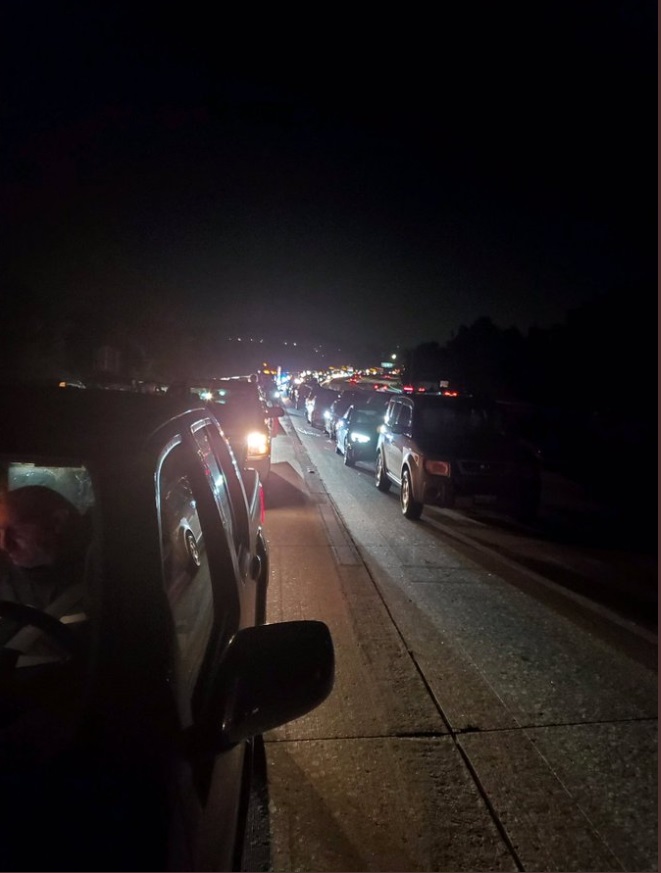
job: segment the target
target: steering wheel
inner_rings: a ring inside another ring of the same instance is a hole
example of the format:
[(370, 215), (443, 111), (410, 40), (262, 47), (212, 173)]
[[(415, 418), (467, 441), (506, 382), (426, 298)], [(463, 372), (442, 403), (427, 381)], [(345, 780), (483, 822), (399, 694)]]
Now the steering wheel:
[(14, 633), (26, 626), (34, 626), (51, 638), (72, 657), (78, 656), (80, 649), (78, 638), (67, 625), (61, 623), (58, 619), (43, 611), (23, 604), (0, 600), (0, 617), (14, 623), (15, 627)]

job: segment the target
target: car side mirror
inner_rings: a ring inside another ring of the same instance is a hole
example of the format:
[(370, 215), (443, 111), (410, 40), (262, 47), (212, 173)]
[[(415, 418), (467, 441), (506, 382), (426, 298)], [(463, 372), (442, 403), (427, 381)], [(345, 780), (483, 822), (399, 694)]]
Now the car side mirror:
[(305, 715), (325, 700), (332, 690), (334, 679), (334, 648), (329, 629), (324, 622), (305, 620), (262, 625), (241, 629), (231, 640), (214, 681), (209, 716), (205, 721), (208, 743), (216, 750), (227, 748)]
[(275, 405), (267, 407), (267, 413), (270, 418), (275, 418), (280, 417), (284, 415), (284, 411), (282, 407), (278, 405)]

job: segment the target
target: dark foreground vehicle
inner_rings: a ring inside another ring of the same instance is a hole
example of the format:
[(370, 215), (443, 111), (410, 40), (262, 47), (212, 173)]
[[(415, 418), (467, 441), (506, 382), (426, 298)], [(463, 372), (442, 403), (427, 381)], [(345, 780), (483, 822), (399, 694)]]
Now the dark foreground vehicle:
[(425, 503), (448, 508), (462, 500), (495, 506), (522, 520), (532, 519), (537, 512), (540, 494), (540, 471), (537, 459), (520, 441), (505, 431), (495, 403), (465, 395), (454, 397), (424, 394), (409, 396), (400, 395), (390, 400), (378, 443), (376, 461), (376, 487), (387, 492), (392, 484), (399, 486), (402, 512), (409, 519), (419, 519)]
[[(255, 471), (242, 474), (208, 406), (126, 392), (0, 389), (0, 520), (5, 551), (0, 552), (0, 686), (0, 791), (4, 800), (0, 827), (0, 858), (4, 870), (226, 870), (239, 868), (253, 737), (314, 709), (330, 692), (333, 680), (333, 646), (326, 624), (310, 620), (264, 625), (269, 556), (262, 528), (262, 489)], [(85, 533), (79, 579), (68, 580), (65, 590), (37, 608), (12, 596), (18, 576), (30, 576), (36, 592), (51, 567), (16, 567), (17, 547), (34, 532), (29, 521), (13, 522), (8, 508), (27, 485), (61, 494)]]

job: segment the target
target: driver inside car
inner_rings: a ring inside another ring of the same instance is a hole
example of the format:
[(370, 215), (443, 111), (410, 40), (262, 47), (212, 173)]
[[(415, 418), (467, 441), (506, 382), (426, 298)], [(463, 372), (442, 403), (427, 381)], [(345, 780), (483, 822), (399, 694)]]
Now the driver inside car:
[[(86, 520), (72, 503), (53, 489), (38, 485), (30, 485), (6, 492), (0, 500), (0, 601), (31, 607), (60, 620), (83, 612), (83, 585), (86, 555), (89, 539)], [(42, 655), (52, 650), (52, 640), (44, 637), (37, 627), (12, 619), (11, 608), (0, 621), (0, 644), (19, 654)]]

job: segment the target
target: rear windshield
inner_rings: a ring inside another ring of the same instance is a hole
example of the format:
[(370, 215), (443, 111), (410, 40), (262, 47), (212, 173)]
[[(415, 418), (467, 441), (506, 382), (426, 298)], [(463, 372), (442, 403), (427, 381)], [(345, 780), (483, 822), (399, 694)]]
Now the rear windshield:
[(331, 402), (338, 398), (338, 393), (330, 389), (318, 389), (313, 392), (313, 396), (317, 401), (324, 402)]
[(11, 459), (1, 458), (0, 463), (0, 491), (11, 490), (36, 485), (52, 489), (74, 505), (80, 514), (84, 514), (95, 504), (91, 478), (86, 466), (74, 464), (41, 464), (22, 458)]
[(483, 432), (497, 433), (502, 431), (502, 423), (496, 409), (490, 406), (462, 402), (434, 405), (425, 405), (415, 411), (415, 428), (419, 433), (427, 435), (439, 434), (459, 436)]
[(352, 417), (352, 424), (358, 426), (375, 427), (378, 422), (383, 420), (383, 416), (376, 410), (357, 410), (355, 414)]
[(197, 394), (201, 399), (222, 405), (247, 404), (259, 404), (261, 401), (258, 388), (256, 384), (245, 381), (236, 380), (223, 383), (212, 383), (203, 387), (193, 387), (193, 392)]

